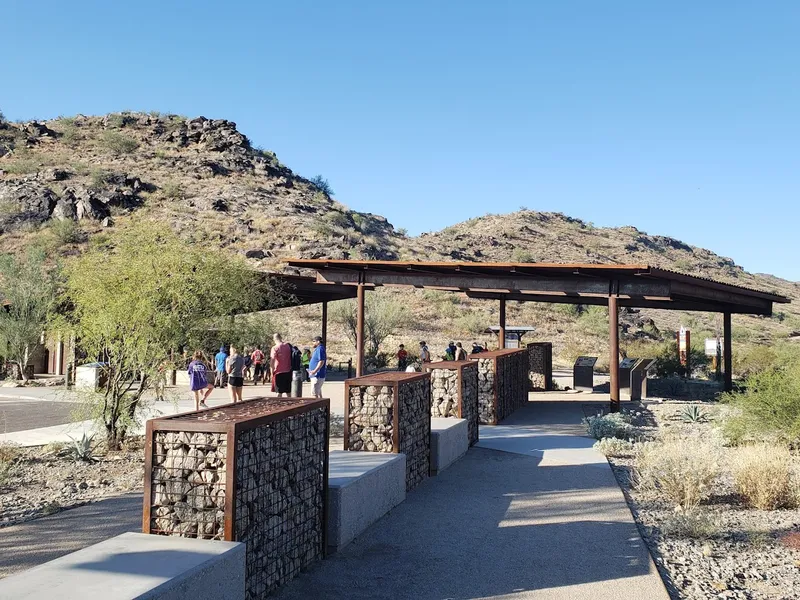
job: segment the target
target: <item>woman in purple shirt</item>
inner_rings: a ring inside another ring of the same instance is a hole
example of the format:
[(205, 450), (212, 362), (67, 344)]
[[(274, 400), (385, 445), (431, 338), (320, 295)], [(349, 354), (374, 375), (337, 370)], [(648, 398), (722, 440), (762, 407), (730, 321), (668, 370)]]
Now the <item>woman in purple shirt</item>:
[[(196, 406), (196, 410), (200, 410), (200, 408), (208, 408), (205, 401), (214, 389), (214, 384), (209, 382), (206, 375), (207, 371), (203, 353), (198, 350), (193, 354), (193, 359), (188, 366), (188, 372), (190, 384), (190, 388), (194, 395)], [(205, 392), (201, 399), (201, 392)]]

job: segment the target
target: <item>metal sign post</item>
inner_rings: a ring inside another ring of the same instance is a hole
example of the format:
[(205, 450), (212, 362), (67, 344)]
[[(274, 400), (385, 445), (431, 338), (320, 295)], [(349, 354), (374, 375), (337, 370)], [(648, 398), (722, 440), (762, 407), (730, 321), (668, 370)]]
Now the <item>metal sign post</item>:
[(580, 391), (584, 391), (593, 392), (593, 375), (594, 365), (598, 359), (597, 357), (579, 356), (574, 364), (573, 371), (573, 389)]
[(690, 352), (691, 345), (690, 342), (690, 331), (681, 325), (677, 338), (679, 359), (681, 365), (685, 367), (685, 377), (689, 379), (691, 375)]

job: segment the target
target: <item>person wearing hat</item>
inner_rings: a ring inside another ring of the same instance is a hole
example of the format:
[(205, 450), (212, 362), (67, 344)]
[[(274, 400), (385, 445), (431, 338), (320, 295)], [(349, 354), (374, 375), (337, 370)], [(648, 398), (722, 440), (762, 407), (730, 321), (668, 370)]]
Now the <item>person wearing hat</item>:
[(308, 373), (312, 384), (314, 397), (318, 398), (322, 398), (322, 387), (324, 383), (326, 375), (326, 371), (327, 357), (325, 348), (323, 344), (323, 340), (321, 336), (315, 336), (312, 343), (314, 349), (310, 359)]

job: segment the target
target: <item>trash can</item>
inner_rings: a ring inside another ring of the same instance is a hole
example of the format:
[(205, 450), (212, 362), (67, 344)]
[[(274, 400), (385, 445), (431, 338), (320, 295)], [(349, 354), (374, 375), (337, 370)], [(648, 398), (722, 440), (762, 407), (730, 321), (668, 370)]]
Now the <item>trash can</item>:
[(292, 371), (292, 397), (301, 398), (303, 390), (303, 371)]

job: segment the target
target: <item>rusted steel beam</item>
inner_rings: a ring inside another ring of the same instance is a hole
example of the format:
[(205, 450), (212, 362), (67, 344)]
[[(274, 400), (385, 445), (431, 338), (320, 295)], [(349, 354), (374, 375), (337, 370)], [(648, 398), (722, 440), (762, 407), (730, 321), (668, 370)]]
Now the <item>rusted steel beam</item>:
[(364, 334), (365, 300), (365, 289), (363, 284), (358, 286), (357, 291), (357, 308), (356, 331), (356, 377), (361, 377), (364, 373)]
[(506, 348), (506, 300), (504, 297), (500, 299), (499, 316), (498, 346), (501, 350)]
[(723, 351), (724, 373), (724, 391), (729, 392), (733, 390), (732, 381), (732, 321), (730, 312), (723, 313), (724, 346)]
[(688, 298), (692, 299), (707, 300), (732, 305), (750, 307), (771, 312), (772, 301), (770, 300), (734, 291), (718, 289), (685, 282), (675, 281), (671, 284), (673, 297), (684, 299)]
[(609, 355), (610, 363), (609, 367), (610, 373), (610, 412), (620, 412), (619, 359), (619, 335), (618, 308), (616, 296), (612, 295), (608, 299), (609, 323)]

